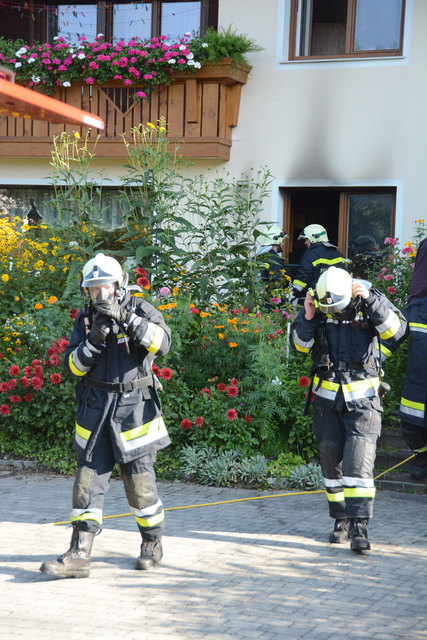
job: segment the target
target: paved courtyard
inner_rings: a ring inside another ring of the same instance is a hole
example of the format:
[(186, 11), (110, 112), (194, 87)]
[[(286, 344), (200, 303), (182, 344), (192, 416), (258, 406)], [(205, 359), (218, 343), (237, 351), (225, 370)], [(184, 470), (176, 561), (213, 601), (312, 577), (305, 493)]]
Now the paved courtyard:
[[(67, 549), (72, 530), (67, 525), (53, 525), (69, 519), (72, 478), (19, 474), (0, 478), (0, 638), (59, 640), (91, 638), (134, 640), (212, 639), (313, 640), (370, 640), (427, 639), (427, 496), (378, 490), (370, 536), (373, 551), (361, 556), (351, 552), (348, 545), (330, 545), (327, 540), (332, 523), (328, 516), (325, 495), (316, 493), (183, 509), (174, 507), (230, 500), (279, 493), (204, 487), (180, 483), (159, 483), (160, 494), (168, 510), (163, 563), (153, 572), (136, 572), (133, 567), (141, 542), (132, 516), (105, 519), (103, 533), (95, 539), (91, 575), (88, 579), (56, 580), (37, 571), (43, 559), (52, 559)], [(104, 516), (130, 513), (121, 481), (112, 480)]]

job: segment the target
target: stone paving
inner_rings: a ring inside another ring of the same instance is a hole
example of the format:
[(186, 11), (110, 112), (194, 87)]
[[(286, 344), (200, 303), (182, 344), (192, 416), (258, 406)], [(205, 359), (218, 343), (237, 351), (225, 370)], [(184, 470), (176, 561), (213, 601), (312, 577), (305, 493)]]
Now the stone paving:
[[(205, 487), (179, 483), (159, 483), (159, 490), (168, 512), (162, 565), (153, 572), (136, 572), (133, 568), (140, 541), (132, 516), (105, 519), (103, 532), (95, 540), (90, 578), (58, 580), (37, 571), (43, 559), (52, 559), (67, 549), (72, 529), (52, 523), (68, 520), (73, 478), (20, 473), (0, 478), (0, 639), (74, 640), (81, 637), (132, 640), (226, 640), (231, 639), (294, 640), (370, 640), (427, 639), (427, 496), (378, 490), (374, 517), (370, 525), (371, 552), (361, 555), (351, 552), (348, 545), (332, 545), (327, 542), (331, 527), (325, 495), (316, 493), (176, 510), (175, 507), (279, 493)], [(130, 513), (121, 481), (115, 478), (107, 495), (104, 516)]]

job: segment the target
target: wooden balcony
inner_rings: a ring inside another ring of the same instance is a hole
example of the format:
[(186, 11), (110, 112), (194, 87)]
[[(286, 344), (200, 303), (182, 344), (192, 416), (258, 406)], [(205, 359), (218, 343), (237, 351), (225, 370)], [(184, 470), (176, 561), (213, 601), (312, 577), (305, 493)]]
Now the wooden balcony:
[[(130, 140), (132, 127), (142, 122), (156, 123), (163, 116), (167, 122), (169, 134), (172, 138), (176, 136), (185, 142), (180, 151), (185, 157), (229, 160), (232, 141), (232, 128), (237, 126), (242, 85), (246, 83), (251, 66), (232, 63), (228, 58), (216, 66), (205, 65), (190, 76), (181, 72), (175, 73), (171, 84), (161, 90), (153, 92), (149, 99), (135, 100), (136, 92), (145, 88), (141, 86), (124, 87), (118, 81), (111, 81), (106, 86), (73, 84), (70, 88), (59, 88), (55, 97), (69, 104), (100, 116), (105, 122), (105, 131), (92, 130), (89, 135), (94, 139), (100, 134), (96, 149), (96, 157), (126, 157), (123, 135)], [(49, 157), (53, 147), (51, 138), (65, 131), (71, 133), (77, 130), (83, 137), (88, 129), (70, 125), (60, 125), (28, 119), (2, 116), (0, 120), (0, 156), (39, 157)]]

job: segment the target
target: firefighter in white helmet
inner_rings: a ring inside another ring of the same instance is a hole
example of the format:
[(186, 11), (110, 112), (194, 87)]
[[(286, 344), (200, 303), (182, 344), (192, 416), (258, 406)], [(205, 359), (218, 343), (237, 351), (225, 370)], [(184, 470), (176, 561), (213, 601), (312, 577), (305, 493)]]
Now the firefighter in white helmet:
[(161, 536), (164, 524), (164, 512), (162, 502), (158, 495), (153, 467), (157, 451), (167, 446), (170, 441), (162, 416), (157, 390), (158, 383), (152, 372), (153, 359), (168, 352), (170, 345), (170, 332), (160, 312), (140, 297), (132, 296), (127, 286), (128, 278), (115, 258), (99, 253), (84, 265), (82, 275), (81, 288), (86, 300), (85, 309), (77, 316), (64, 361), (65, 369), (77, 380), (76, 389), (77, 402), (75, 443), (78, 459), (78, 467), (73, 489), (71, 519), (73, 531), (69, 550), (55, 560), (43, 562), (40, 571), (61, 578), (89, 576), (91, 550), (94, 537), (101, 530), (104, 498), (114, 465), (119, 464), (128, 501), (142, 538), (141, 551), (134, 568), (144, 570), (157, 566), (162, 556)]
[(372, 516), (375, 491), (373, 473), (377, 442), (381, 429), (381, 398), (387, 385), (382, 382), (381, 362), (378, 362), (377, 347), (385, 346), (390, 351), (395, 350), (405, 335), (406, 321), (398, 309), (382, 294), (365, 281), (355, 280), (342, 268), (331, 267), (319, 277), (315, 291), (307, 292), (304, 305), (291, 327), (293, 345), (298, 353), (312, 354), (312, 383), (308, 395), (309, 401), (313, 392), (313, 431), (317, 439), (320, 462), (325, 483), (330, 515), (335, 521), (335, 527), (329, 538), (331, 543), (342, 543), (351, 538), (351, 549), (357, 552), (371, 549), (367, 534), (369, 520)]
[(307, 290), (314, 287), (322, 272), (329, 267), (339, 265), (345, 268), (347, 260), (337, 248), (336, 246), (329, 242), (328, 235), (325, 228), (318, 224), (312, 224), (305, 227), (302, 233), (299, 235), (298, 240), (304, 240), (304, 243), (307, 248), (301, 259), (292, 283), (294, 299), (303, 299)]
[(285, 277), (285, 261), (280, 255), (283, 249), (283, 241), (290, 236), (278, 225), (269, 225), (260, 235), (259, 239), (262, 248), (257, 255), (259, 261), (263, 267), (260, 273), (260, 278), (263, 288), (263, 306), (268, 309), (272, 309), (275, 305), (271, 304), (270, 297), (278, 293), (286, 287), (287, 281)]

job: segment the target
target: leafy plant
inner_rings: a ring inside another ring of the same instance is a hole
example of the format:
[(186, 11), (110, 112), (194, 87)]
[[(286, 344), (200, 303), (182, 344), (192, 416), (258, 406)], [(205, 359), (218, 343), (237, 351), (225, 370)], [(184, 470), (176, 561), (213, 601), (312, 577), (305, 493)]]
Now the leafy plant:
[(291, 487), (302, 490), (306, 489), (311, 490), (317, 490), (324, 489), (324, 481), (320, 466), (316, 463), (311, 462), (305, 465), (302, 465), (292, 470), (289, 476), (289, 483)]

